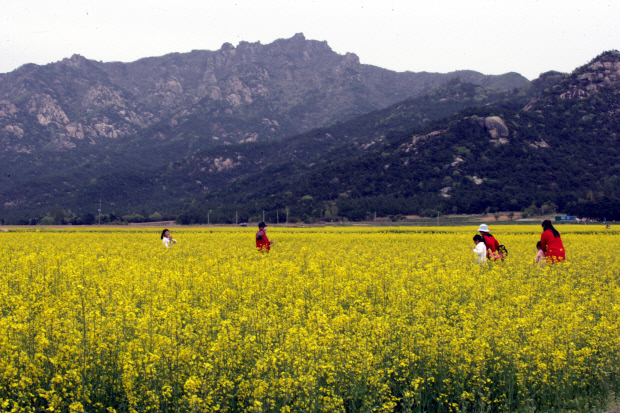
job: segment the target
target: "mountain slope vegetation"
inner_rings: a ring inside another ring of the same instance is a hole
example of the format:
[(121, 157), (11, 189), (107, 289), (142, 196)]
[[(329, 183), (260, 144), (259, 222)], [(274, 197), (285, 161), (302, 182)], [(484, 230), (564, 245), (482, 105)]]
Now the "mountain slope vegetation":
[[(0, 217), (6, 221), (35, 222), (45, 216), (83, 218), (80, 222), (91, 221), (101, 198), (106, 219), (138, 220), (153, 217), (178, 217), (179, 222), (192, 223), (263, 219), (289, 216), (293, 220), (363, 220), (374, 216), (427, 215), (544, 209), (617, 219), (620, 185), (618, 142), (620, 110), (620, 53), (610, 50), (569, 74), (548, 72), (533, 81), (503, 89), (485, 87), (462, 78), (446, 78), (446, 83), (380, 109), (322, 126), (296, 135), (253, 139), (214, 139), (200, 131), (202, 121), (231, 115), (225, 111), (214, 115), (204, 101), (178, 116), (167, 115), (119, 141), (29, 152), (13, 151), (3, 173), (2, 209)], [(481, 83), (490, 79), (474, 73), (459, 72)], [(278, 128), (268, 116), (260, 124), (269, 130)], [(240, 125), (253, 116), (233, 118), (232, 125)], [(248, 129), (257, 122), (247, 121)]]
[(391, 134), (384, 140), (369, 146), (361, 145), (357, 153), (323, 165), (310, 173), (293, 175), (297, 179), (291, 179), (275, 168), (236, 183), (216, 196), (212, 195), (190, 207), (180, 218), (182, 222), (202, 222), (205, 210), (230, 210), (233, 205), (251, 217), (256, 210), (288, 209), (303, 219), (333, 219), (338, 217), (359, 220), (375, 215), (418, 214), (431, 216), (448, 213), (473, 213), (500, 211), (518, 211), (533, 206), (617, 219), (618, 210), (613, 211), (620, 194), (620, 155), (617, 148), (620, 129), (620, 53), (613, 51), (603, 54), (566, 77), (552, 72), (537, 82), (543, 88), (537, 96), (519, 110), (515, 108), (523, 95), (492, 104), (469, 108), (457, 114), (422, 127)]
[[(456, 79), (419, 97), (409, 99), (391, 106), (330, 127), (320, 128), (284, 140), (223, 145), (193, 152), (188, 156), (177, 159), (171, 156), (159, 166), (149, 167), (144, 160), (149, 158), (150, 144), (117, 154), (105, 152), (97, 159), (90, 158), (81, 164), (74, 165), (67, 159), (63, 174), (39, 177), (35, 175), (36, 165), (31, 170), (23, 169), (22, 173), (32, 172), (28, 185), (4, 191), (5, 198), (22, 201), (19, 206), (21, 211), (31, 208), (31, 214), (40, 213), (39, 205), (57, 204), (78, 213), (85, 213), (102, 198), (117, 211), (126, 212), (140, 210), (175, 210), (197, 195), (219, 189), (234, 181), (270, 166), (298, 162), (298, 171), (308, 169), (307, 165), (328, 162), (327, 154), (333, 151), (334, 159), (341, 159), (344, 150), (355, 151), (355, 145), (370, 145), (384, 140), (386, 135), (401, 132), (453, 113), (464, 107), (501, 100), (522, 99), (526, 93), (484, 88)], [(104, 165), (113, 165), (117, 169), (97, 175), (96, 169)], [(64, 182), (63, 186), (50, 191), (58, 181)], [(44, 155), (38, 155), (39, 163), (46, 162)], [(56, 163), (65, 159), (59, 156)], [(89, 178), (94, 171), (96, 178)]]
[[(445, 74), (431, 73), (395, 72), (361, 63), (354, 54), (338, 55), (324, 42), (308, 40), (300, 33), (289, 39), (281, 39), (269, 44), (241, 42), (237, 47), (227, 43), (218, 51), (196, 51), (143, 59), (130, 63), (107, 63), (90, 60), (78, 55), (46, 66), (26, 65), (10, 73), (0, 75), (0, 201), (1, 215), (14, 217), (36, 214), (57, 204), (75, 211), (92, 208), (93, 198), (87, 201), (74, 194), (99, 192), (95, 198), (109, 195), (94, 184), (109, 176), (116, 182), (118, 193), (135, 187), (123, 179), (143, 179), (146, 192), (163, 190), (164, 185), (147, 186), (152, 170), (186, 162), (185, 158), (214, 158), (209, 153), (227, 152), (226, 146), (282, 142), (300, 134), (382, 109), (411, 97), (419, 96), (453, 79), (508, 91), (526, 84), (528, 80), (515, 73), (489, 77), (473, 71), (462, 71)], [(119, 207), (117, 212), (151, 207), (137, 197)], [(165, 200), (160, 208), (171, 208), (179, 202)], [(124, 198), (132, 198), (133, 188), (129, 190)], [(191, 189), (183, 199), (194, 196)], [(432, 114), (421, 119), (434, 119)]]

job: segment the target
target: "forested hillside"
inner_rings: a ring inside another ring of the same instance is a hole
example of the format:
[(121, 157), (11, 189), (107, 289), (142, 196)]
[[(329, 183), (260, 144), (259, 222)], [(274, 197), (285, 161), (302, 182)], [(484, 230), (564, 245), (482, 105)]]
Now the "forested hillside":
[[(620, 194), (620, 154), (617, 149), (620, 130), (620, 53), (614, 51), (605, 53), (567, 76), (550, 73), (539, 84), (545, 86), (535, 98), (519, 109), (515, 103), (522, 102), (516, 92), (513, 100), (507, 99), (497, 103), (470, 108), (424, 127), (387, 134), (383, 141), (358, 146), (357, 151), (347, 152), (340, 148), (322, 158), (332, 160), (305, 174), (292, 173), (296, 167), (295, 163), (271, 168), (233, 184), (228, 188), (191, 205), (180, 217), (181, 222), (202, 222), (207, 211), (216, 216), (219, 210), (224, 214), (232, 208), (243, 211), (243, 217), (254, 218), (259, 211), (289, 210), (290, 214), (304, 220), (348, 218), (354, 220), (365, 219), (375, 215), (418, 214), (430, 216), (449, 213), (471, 213), (524, 210), (530, 207), (564, 211), (582, 215), (618, 219), (618, 198)], [(337, 159), (343, 152), (347, 156)]]
[[(240, 163), (249, 173), (269, 162), (256, 154), (249, 158), (246, 144), (274, 148), (294, 136), (351, 119), (425, 93), (455, 78), (487, 88), (512, 90), (528, 82), (517, 73), (492, 76), (470, 71), (431, 73), (396, 72), (361, 63), (355, 54), (338, 55), (324, 42), (308, 40), (300, 33), (289, 39), (280, 39), (270, 44), (241, 42), (236, 47), (226, 42), (218, 51), (201, 50), (143, 59), (132, 63), (97, 62), (78, 55), (44, 66), (29, 64), (0, 77), (0, 219), (35, 217), (48, 212), (56, 206), (80, 214), (91, 211), (100, 198), (108, 199), (104, 206), (108, 212), (127, 214), (153, 210), (175, 212), (198, 193), (211, 191), (215, 187), (187, 174), (170, 178), (167, 173), (157, 175), (158, 167), (167, 171), (179, 164), (191, 164), (197, 159), (213, 163), (220, 172)], [(426, 122), (447, 114), (445, 106), (437, 112), (416, 113), (411, 121)], [(231, 150), (227, 146), (238, 147), (233, 152), (243, 153), (243, 159), (222, 158)], [(169, 186), (160, 182), (172, 180), (175, 187), (182, 186), (184, 191), (170, 193)], [(488, 96), (479, 96), (482, 102), (489, 101)], [(146, 199), (144, 195), (153, 193), (153, 199)]]
[[(101, 152), (78, 164), (61, 152), (42, 152), (32, 166), (19, 172), (31, 174), (26, 184), (3, 187), (4, 220), (91, 223), (100, 198), (105, 221), (177, 218), (180, 223), (229, 222), (263, 219), (271, 220), (288, 215), (291, 220), (361, 220), (376, 216), (425, 215), (511, 211), (555, 210), (583, 216), (619, 219), (620, 167), (617, 138), (620, 131), (620, 53), (613, 51), (604, 53), (569, 75), (551, 71), (528, 83), (506, 90), (486, 88), (459, 78), (383, 109), (283, 139), (221, 144), (206, 148), (184, 146), (184, 152), (172, 149), (175, 141), (148, 144), (147, 133), (125, 142), (125, 150)], [(49, 158), (66, 167), (54, 175), (36, 176), (37, 165), (46, 165)], [(182, 134), (177, 139), (187, 146)], [(14, 179), (6, 174), (4, 180)]]
[[(384, 141), (387, 136), (402, 132), (454, 113), (463, 108), (500, 101), (526, 103), (534, 94), (534, 87), (529, 84), (518, 90), (505, 91), (492, 88), (486, 88), (455, 79), (419, 97), (405, 100), (382, 110), (363, 115), (349, 121), (318, 129), (283, 140), (267, 142), (250, 142), (234, 145), (222, 145), (193, 152), (189, 156), (176, 160), (172, 155), (159, 165), (130, 168), (134, 157), (148, 157), (149, 147), (135, 148), (114, 159), (117, 169), (89, 180), (81, 185), (71, 184), (90, 171), (92, 162), (67, 168), (71, 173), (32, 178), (28, 185), (13, 190), (5, 189), (3, 194), (10, 199), (28, 199), (20, 205), (20, 211), (28, 211), (31, 216), (41, 214), (41, 205), (47, 205), (46, 214), (51, 203), (79, 215), (87, 213), (103, 198), (107, 211), (123, 215), (139, 214), (145, 217), (155, 212), (175, 212), (198, 196), (215, 192), (244, 177), (250, 177), (266, 168), (291, 168), (289, 176), (303, 175), (321, 165), (357, 154), (359, 145), (368, 146)], [(60, 190), (50, 191), (60, 181), (66, 183)], [(103, 164), (114, 164), (109, 158), (103, 158)], [(135, 159), (136, 164), (143, 165), (144, 159)]]

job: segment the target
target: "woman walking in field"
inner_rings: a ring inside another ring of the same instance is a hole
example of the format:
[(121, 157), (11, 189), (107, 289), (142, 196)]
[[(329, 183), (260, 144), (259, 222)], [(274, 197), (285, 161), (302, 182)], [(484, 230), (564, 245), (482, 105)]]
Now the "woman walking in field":
[(258, 224), (259, 230), (256, 234), (256, 246), (258, 251), (265, 252), (270, 252), (270, 246), (274, 242), (269, 240), (266, 234), (266, 228), (265, 230), (266, 225), (263, 221)]
[(487, 224), (481, 224), (478, 229), (485, 243), (486, 249), (487, 258), (491, 260), (495, 260), (502, 259), (503, 255), (497, 250), (500, 246), (499, 242), (490, 234)]
[(543, 232), (541, 235), (541, 244), (542, 250), (545, 254), (547, 262), (551, 263), (560, 262), (565, 260), (565, 250), (559, 233), (553, 226), (550, 220), (544, 220), (542, 223)]

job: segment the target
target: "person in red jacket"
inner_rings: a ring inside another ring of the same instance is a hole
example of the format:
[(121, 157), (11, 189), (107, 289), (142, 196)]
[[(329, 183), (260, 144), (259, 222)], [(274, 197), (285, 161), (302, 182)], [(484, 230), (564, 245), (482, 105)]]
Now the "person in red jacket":
[(547, 262), (551, 263), (560, 262), (565, 260), (565, 250), (559, 233), (553, 226), (550, 220), (544, 220), (542, 223), (543, 232), (541, 236), (541, 243), (542, 249), (546, 256)]
[(269, 240), (266, 234), (266, 228), (265, 230), (266, 225), (263, 221), (258, 224), (259, 230), (256, 234), (256, 246), (258, 251), (265, 251), (270, 252), (270, 246), (274, 242)]
[(481, 224), (478, 230), (483, 238), (487, 249), (487, 259), (493, 260), (502, 259), (503, 257), (498, 251), (499, 243), (489, 232), (487, 224)]

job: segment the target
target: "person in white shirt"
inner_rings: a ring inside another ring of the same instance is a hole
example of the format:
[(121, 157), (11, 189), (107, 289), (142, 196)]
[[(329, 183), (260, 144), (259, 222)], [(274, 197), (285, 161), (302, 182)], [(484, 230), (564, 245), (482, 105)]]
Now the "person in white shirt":
[(477, 256), (476, 264), (485, 264), (487, 261), (487, 249), (483, 237), (480, 235), (475, 235), (472, 240), (476, 243), (476, 247), (470, 247)]
[(165, 228), (162, 232), (161, 237), (163, 243), (166, 248), (170, 248), (171, 246), (177, 242), (171, 235), (169, 230)]
[(546, 256), (544, 250), (543, 252), (541, 241), (538, 241), (536, 247), (537, 245), (537, 253), (535, 257), (535, 262), (540, 268), (544, 268), (546, 263)]

